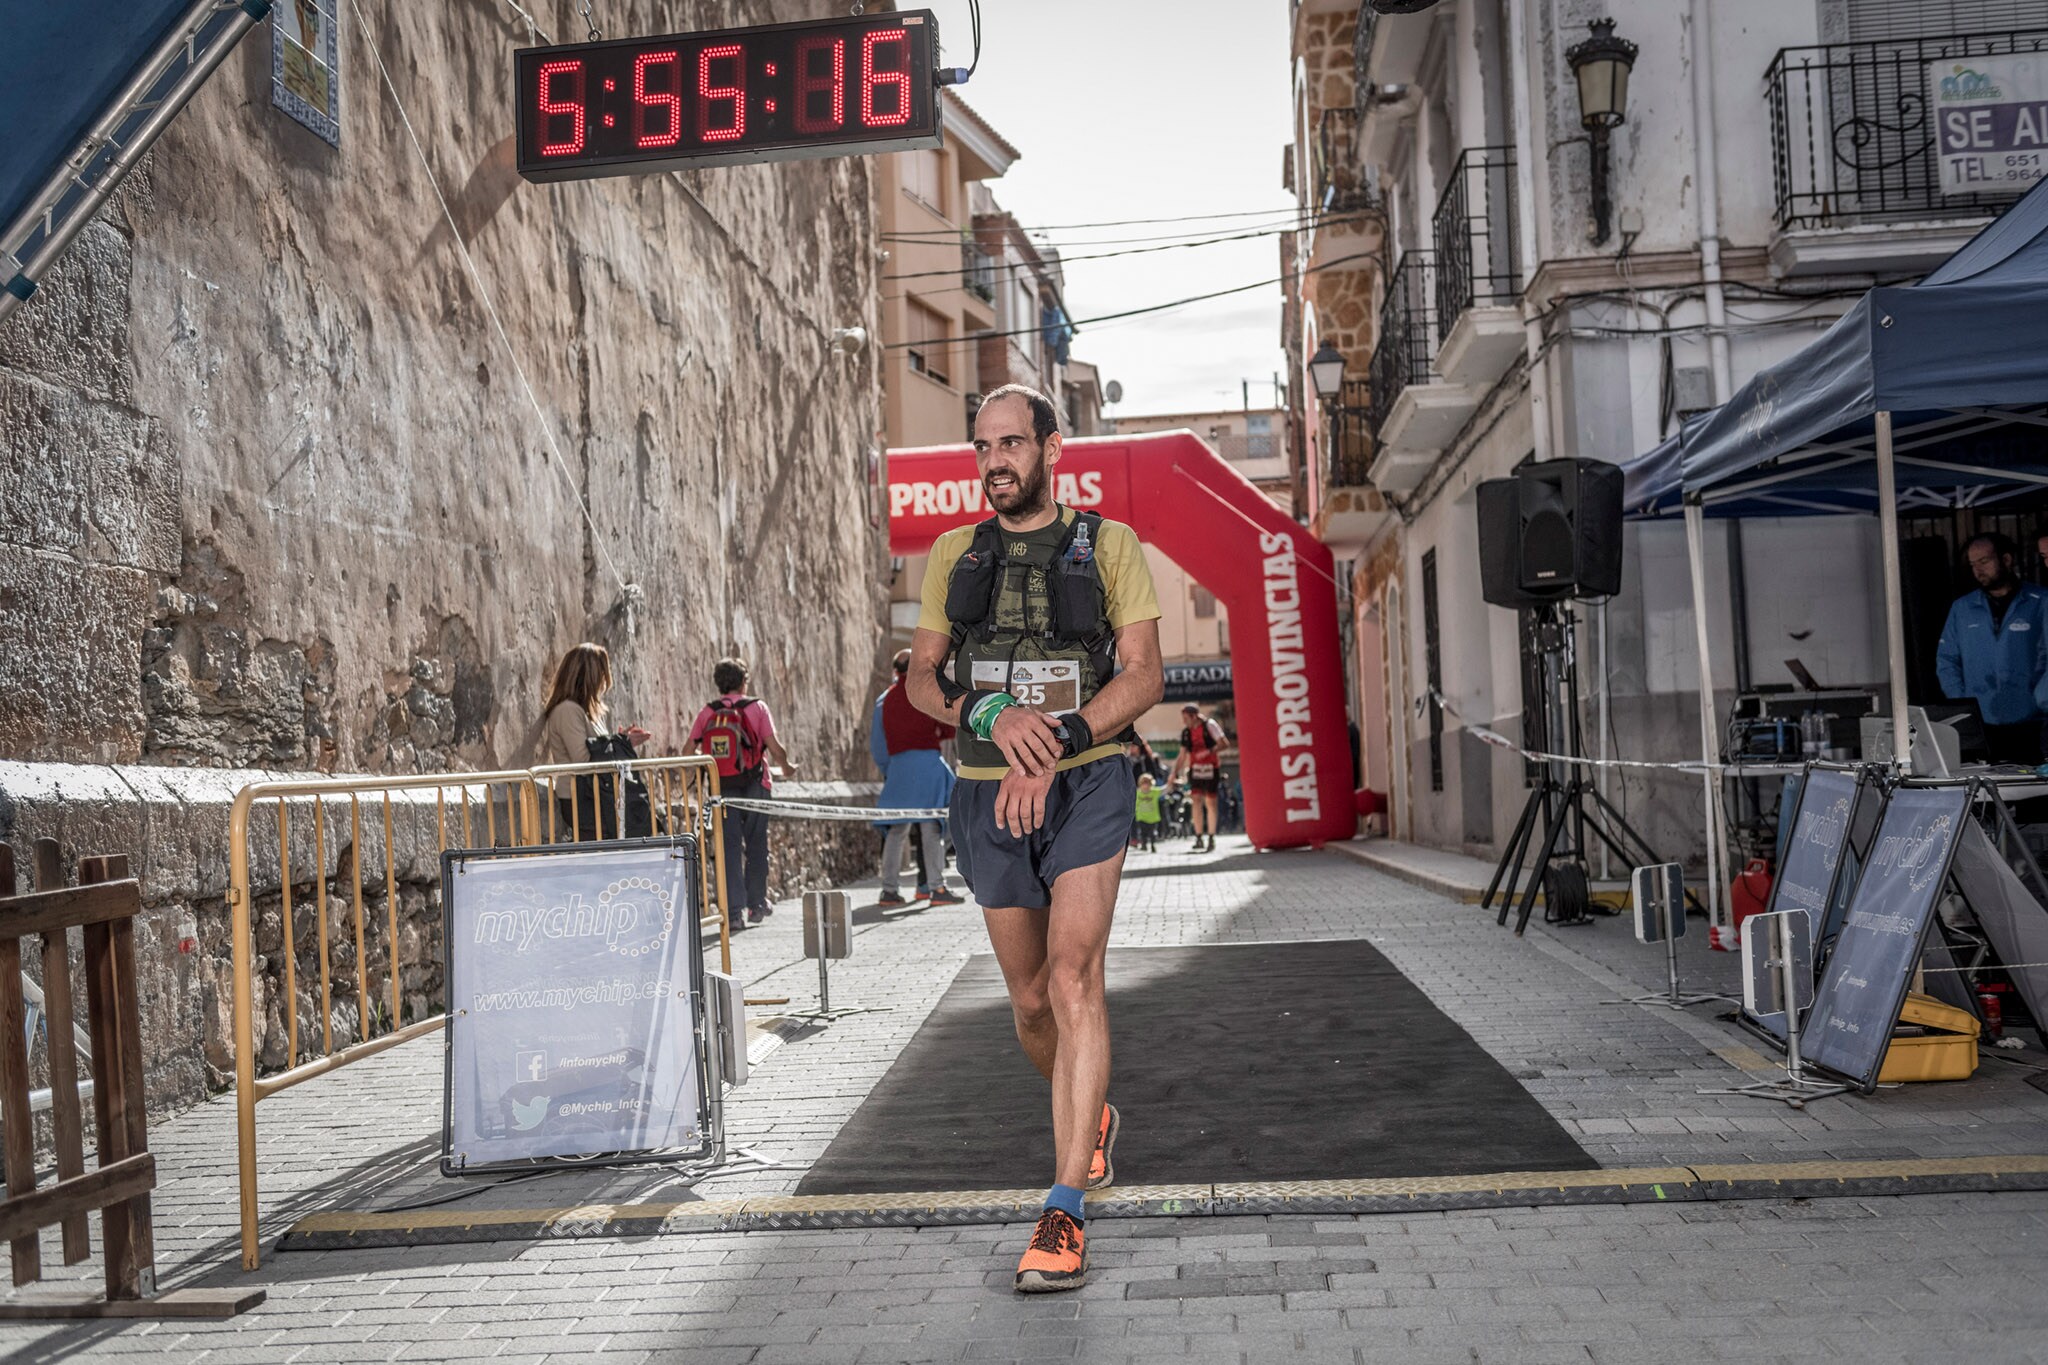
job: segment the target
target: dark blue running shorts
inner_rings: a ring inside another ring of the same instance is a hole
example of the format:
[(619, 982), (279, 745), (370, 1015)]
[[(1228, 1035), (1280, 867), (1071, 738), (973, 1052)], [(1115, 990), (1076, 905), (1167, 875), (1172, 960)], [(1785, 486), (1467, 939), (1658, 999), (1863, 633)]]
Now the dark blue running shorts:
[(950, 806), (950, 828), (956, 847), (959, 870), (982, 907), (1050, 908), (1052, 884), (1063, 872), (1111, 860), (1123, 852), (1131, 832), (1136, 782), (1129, 764), (1116, 754), (1056, 773), (1046, 796), (1043, 824), (1021, 839), (1001, 830), (996, 823), (995, 806), (1000, 780), (962, 778), (955, 787)]

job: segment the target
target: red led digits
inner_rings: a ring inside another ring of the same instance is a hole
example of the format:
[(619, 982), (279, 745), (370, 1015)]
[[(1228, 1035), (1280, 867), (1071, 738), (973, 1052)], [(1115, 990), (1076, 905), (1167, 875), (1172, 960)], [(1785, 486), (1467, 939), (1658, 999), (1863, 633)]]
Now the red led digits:
[[(891, 127), (906, 124), (910, 118), (910, 47), (907, 29), (899, 28), (872, 31), (863, 38), (862, 94), (861, 120), (867, 127)], [(886, 45), (894, 45), (901, 48), (901, 65), (897, 70), (881, 71), (876, 70), (876, 50)], [(893, 86), (895, 90), (895, 112), (878, 114), (875, 105), (875, 92), (881, 86)]]
[[(682, 128), (681, 71), (679, 51), (669, 50), (640, 53), (634, 61), (634, 96), (635, 104), (633, 125), (636, 147), (657, 148), (674, 146), (680, 141)], [(656, 68), (667, 68), (657, 82), (664, 88), (649, 91), (648, 72)], [(666, 110), (665, 117), (652, 120), (656, 125), (665, 122), (665, 127), (650, 129), (649, 111)]]
[[(745, 131), (744, 49), (738, 43), (704, 48), (698, 57), (698, 99), (700, 135), (707, 143), (741, 139)], [(734, 62), (734, 85), (713, 85), (711, 71), (714, 62), (728, 59)], [(731, 122), (723, 127), (713, 123), (712, 103), (722, 100), (732, 101)]]
[[(540, 147), (541, 156), (565, 156), (580, 153), (585, 146), (584, 65), (581, 60), (560, 60), (543, 64), (539, 70), (538, 93)], [(550, 141), (549, 134), (552, 120), (561, 117), (572, 119), (570, 137), (561, 141)], [(553, 99), (561, 84), (556, 77), (571, 76), (569, 99)]]
[[(846, 43), (843, 38), (814, 36), (803, 39), (795, 47), (795, 130), (805, 134), (836, 132), (845, 125), (845, 90)], [(820, 62), (813, 60), (820, 54), (827, 56), (826, 71), (819, 72)], [(814, 107), (829, 112), (813, 114)]]

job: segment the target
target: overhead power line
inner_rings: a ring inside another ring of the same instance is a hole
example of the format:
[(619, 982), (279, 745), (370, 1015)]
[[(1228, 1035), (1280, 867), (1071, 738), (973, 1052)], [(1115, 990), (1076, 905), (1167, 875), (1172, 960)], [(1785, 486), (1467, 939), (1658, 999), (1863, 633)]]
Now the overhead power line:
[[(1291, 274), (1138, 308), (1077, 320), (1069, 320), (1066, 325), (1076, 333), (1084, 326), (1165, 311), (1195, 303), (1296, 281), (1308, 275), (1356, 261), (1377, 259), (1377, 253), (1361, 252), (1338, 258)], [(1035, 326), (1001, 331), (980, 331), (958, 338), (931, 338), (887, 343), (884, 349), (927, 348), (973, 343), (987, 339), (1039, 334), (1044, 328)]]
[[(1162, 233), (1106, 238), (1082, 238), (1059, 241), (1031, 238), (1028, 243), (1039, 250), (1062, 254), (1075, 248), (1104, 246), (1115, 247), (1164, 242), (1187, 242), (1217, 239), (1249, 230), (1300, 231), (1318, 227), (1341, 218), (1351, 218), (1357, 215), (1331, 215), (1325, 217), (1290, 215), (1254, 223), (1233, 225), (1195, 232)], [(973, 233), (959, 229), (934, 229), (926, 231), (880, 234), (882, 242), (909, 245), (945, 245), (954, 241), (972, 241)]]
[[(1062, 257), (1062, 265), (1133, 255), (1192, 248), (1279, 236), (1293, 230), (1282, 228), (1246, 232), (1224, 237), (1201, 240), (1176, 242), (1097, 253)], [(946, 269), (885, 275), (881, 279), (887, 282), (943, 277), (956, 277), (962, 275), (962, 266)], [(1012, 272), (1036, 269), (1033, 263), (1024, 261), (991, 262), (991, 270)]]
[(1020, 230), (1028, 232), (1054, 231), (1131, 226), (1147, 226), (1168, 223), (1194, 222), (1230, 218), (1259, 217), (1272, 217), (1299, 211), (1276, 207), (1268, 209), (1246, 210), (1162, 217), (1061, 224), (1024, 226)]

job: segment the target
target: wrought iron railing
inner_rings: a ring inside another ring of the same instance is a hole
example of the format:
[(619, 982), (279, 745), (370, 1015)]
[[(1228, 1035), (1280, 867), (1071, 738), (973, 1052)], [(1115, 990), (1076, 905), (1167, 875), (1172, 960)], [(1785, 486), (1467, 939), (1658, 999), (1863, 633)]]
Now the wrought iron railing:
[(1517, 238), (1514, 153), (1511, 147), (1468, 148), (1457, 160), (1433, 217), (1436, 271), (1435, 296), (1436, 314), (1447, 329), (1465, 309), (1477, 304), (1512, 304), (1520, 295), (1520, 274)]
[(1370, 57), (1375, 31), (1382, 15), (1369, 4), (1362, 2), (1359, 7), (1354, 34), (1353, 68), (1355, 111), (1361, 119), (1370, 106), (1373, 87), (1369, 79)]
[(1434, 263), (1430, 251), (1410, 250), (1404, 253), (1390, 278), (1379, 314), (1378, 337), (1370, 368), (1370, 394), (1371, 428), (1375, 436), (1402, 389), (1430, 382), (1435, 378), (1433, 365), (1440, 338), (1435, 305)]
[(1358, 115), (1351, 107), (1323, 109), (1318, 123), (1316, 204), (1319, 212), (1326, 215), (1358, 212), (1380, 207), (1379, 196), (1367, 179), (1359, 158), (1357, 145)]
[(1325, 486), (1331, 488), (1353, 488), (1366, 486), (1373, 450), (1373, 428), (1370, 379), (1344, 380), (1337, 402), (1328, 408), (1328, 432), (1325, 442)]
[(996, 289), (996, 263), (994, 257), (969, 243), (963, 243), (963, 280), (966, 290), (989, 304), (994, 302)]
[(1781, 49), (1766, 73), (1771, 119), (1777, 221), (1782, 228), (1834, 226), (1897, 219), (1987, 217), (1999, 213), (2024, 186), (1945, 196), (1941, 189), (1929, 76), (1932, 62), (2048, 50), (2048, 28)]

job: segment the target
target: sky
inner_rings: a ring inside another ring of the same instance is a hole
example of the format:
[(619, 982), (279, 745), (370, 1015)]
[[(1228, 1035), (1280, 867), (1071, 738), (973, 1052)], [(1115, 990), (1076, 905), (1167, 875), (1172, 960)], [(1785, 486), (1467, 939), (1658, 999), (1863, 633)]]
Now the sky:
[[(1237, 215), (1190, 223), (1057, 230), (1048, 234), (1067, 257), (1065, 295), (1070, 315), (1081, 325), (1072, 353), (1123, 385), (1124, 400), (1110, 416), (1239, 407), (1246, 378), (1254, 407), (1274, 405), (1272, 375), (1282, 369), (1279, 284), (1139, 318), (1088, 325), (1089, 318), (1279, 277), (1279, 240), (1276, 236), (1088, 261), (1073, 258), (1206, 234), (1277, 228), (1293, 214), (1296, 201), (1281, 186), (1283, 149), (1291, 140), (1288, 5), (1282, 0), (1246, 5), (1220, 0), (984, 0), (981, 63), (971, 82), (957, 92), (1022, 155), (989, 189), (1027, 227), (1216, 214)], [(902, 0), (900, 8), (930, 7), (938, 17), (945, 65), (967, 66), (973, 54), (967, 0)]]

